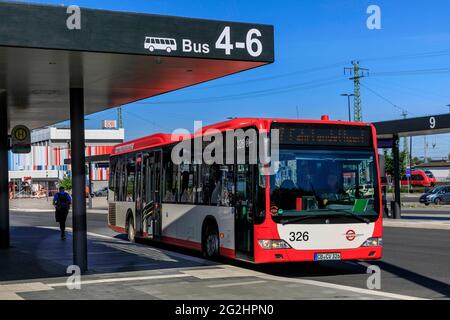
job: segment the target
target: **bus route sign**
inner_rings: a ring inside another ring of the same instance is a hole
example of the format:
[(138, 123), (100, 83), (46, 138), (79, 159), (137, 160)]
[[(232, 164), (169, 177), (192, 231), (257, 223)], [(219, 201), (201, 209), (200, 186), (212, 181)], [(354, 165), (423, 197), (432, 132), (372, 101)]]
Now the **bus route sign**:
[(31, 138), (30, 131), (28, 127), (22, 125), (18, 125), (13, 128), (11, 132), (11, 138), (12, 152), (18, 154), (23, 154), (30, 153), (31, 151)]

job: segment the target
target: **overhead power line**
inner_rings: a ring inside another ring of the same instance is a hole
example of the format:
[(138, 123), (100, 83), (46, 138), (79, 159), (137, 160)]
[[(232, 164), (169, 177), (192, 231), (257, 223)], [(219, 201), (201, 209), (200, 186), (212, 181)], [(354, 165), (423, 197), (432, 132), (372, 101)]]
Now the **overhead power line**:
[(368, 90), (381, 99), (385, 101), (389, 104), (402, 112), (402, 114), (408, 113), (411, 114), (408, 110), (399, 106), (393, 102), (389, 99), (380, 94), (367, 86), (368, 85), (361, 84), (361, 86)]
[(198, 89), (211, 89), (224, 87), (233, 86), (256, 82), (273, 80), (297, 75), (301, 75), (315, 72), (329, 69), (336, 68), (343, 66), (346, 62), (341, 62), (323, 66), (317, 67), (298, 70), (286, 73), (270, 76), (251, 78), (247, 80), (238, 81), (222, 84), (204, 86), (200, 86), (190, 87), (189, 89), (197, 90)]
[(302, 89), (303, 90), (311, 89), (327, 85), (338, 82), (345, 79), (340, 76), (336, 77), (306, 82), (293, 85), (278, 87), (278, 88), (253, 91), (229, 95), (208, 97), (204, 98), (191, 99), (181, 100), (167, 101), (141, 102), (136, 102), (136, 104), (152, 105), (165, 104), (172, 104), (195, 103), (207, 103), (225, 101), (248, 98), (252, 98), (280, 94)]
[(407, 70), (391, 71), (379, 72), (375, 72), (370, 75), (376, 77), (379, 76), (405, 76), (422, 75), (435, 74), (446, 73), (450, 73), (450, 68), (446, 67), (448, 68), (437, 68), (427, 69)]

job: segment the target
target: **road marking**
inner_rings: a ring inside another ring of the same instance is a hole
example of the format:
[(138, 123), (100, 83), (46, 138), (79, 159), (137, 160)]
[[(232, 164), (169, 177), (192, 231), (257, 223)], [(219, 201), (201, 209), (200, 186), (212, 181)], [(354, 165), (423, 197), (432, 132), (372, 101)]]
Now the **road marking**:
[[(80, 284), (83, 285), (93, 284), (108, 283), (127, 282), (147, 280), (169, 279), (174, 278), (181, 278), (190, 277), (189, 275), (183, 274), (171, 274), (169, 275), (163, 275), (147, 276), (129, 277), (115, 278), (101, 279), (80, 281)], [(65, 281), (64, 283), (60, 283), (46, 284), (50, 287), (62, 287), (67, 285)]]
[(383, 297), (391, 299), (408, 300), (428, 300), (428, 299), (411, 296), (405, 295), (386, 292), (382, 291), (366, 289), (355, 287), (330, 283), (313, 280), (300, 279), (294, 278), (286, 278), (275, 276), (267, 275), (263, 275), (258, 277), (260, 278), (278, 281), (299, 283), (302, 284), (322, 287), (331, 289), (335, 289), (353, 292), (363, 294)]
[[(302, 284), (347, 291), (376, 296), (384, 297), (390, 299), (413, 300), (428, 300), (422, 298), (411, 296), (361, 288), (342, 285), (319, 281), (293, 278), (287, 278), (269, 275), (259, 272), (234, 266), (226, 265), (215, 265), (221, 268), (205, 269), (199, 269), (181, 270), (182, 274), (156, 276), (138, 277), (115, 278), (94, 280), (82, 281), (82, 284), (89, 284), (113, 282), (134, 281), (156, 279), (155, 277), (171, 277), (175, 278), (182, 277), (195, 277), (199, 279), (226, 278), (248, 276), (254, 276), (261, 279)], [(88, 233), (89, 235), (122, 242), (123, 241), (112, 237), (89, 232)], [(174, 256), (179, 256), (188, 261), (191, 257), (182, 254), (174, 253), (164, 250), (160, 250)], [(207, 260), (196, 258), (191, 258), (195, 261), (208, 262)], [(43, 227), (41, 228), (58, 229), (54, 227)], [(66, 283), (62, 284), (55, 284), (58, 286), (65, 286)]]
[(423, 229), (446, 230), (450, 230), (450, 221), (432, 221), (414, 220), (409, 220), (397, 221), (383, 220), (383, 227), (404, 228), (416, 228)]
[[(204, 265), (213, 265), (218, 264), (211, 261), (183, 254), (167, 250), (153, 247), (149, 247), (149, 246), (136, 243), (132, 245), (140, 248), (156, 250), (162, 253), (172, 257), (181, 259), (193, 262), (200, 263)], [(110, 236), (100, 234), (91, 232), (87, 232), (88, 236), (101, 238), (103, 239), (112, 240), (118, 243), (126, 243), (130, 244), (130, 242)], [(41, 228), (55, 230), (59, 231), (59, 227), (47, 226), (36, 226), (36, 228)], [(72, 232), (72, 228), (67, 227), (65, 231)]]
[(213, 288), (218, 288), (235, 286), (248, 285), (264, 283), (266, 283), (268, 282), (263, 280), (259, 280), (257, 281), (240, 282), (234, 283), (226, 283), (213, 285), (209, 285), (206, 287)]

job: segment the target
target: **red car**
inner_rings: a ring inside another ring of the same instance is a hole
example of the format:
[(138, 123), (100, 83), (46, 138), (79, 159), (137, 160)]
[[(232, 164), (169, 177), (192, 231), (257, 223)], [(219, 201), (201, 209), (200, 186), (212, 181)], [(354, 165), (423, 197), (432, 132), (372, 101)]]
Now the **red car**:
[[(410, 185), (413, 187), (430, 187), (434, 184), (433, 183), (427, 174), (423, 171), (412, 171), (409, 180)], [(406, 175), (404, 175), (401, 179), (401, 186), (408, 186), (408, 179)]]
[(425, 170), (425, 174), (427, 175), (431, 182), (431, 186), (435, 186), (437, 180), (436, 179), (432, 172), (429, 170)]

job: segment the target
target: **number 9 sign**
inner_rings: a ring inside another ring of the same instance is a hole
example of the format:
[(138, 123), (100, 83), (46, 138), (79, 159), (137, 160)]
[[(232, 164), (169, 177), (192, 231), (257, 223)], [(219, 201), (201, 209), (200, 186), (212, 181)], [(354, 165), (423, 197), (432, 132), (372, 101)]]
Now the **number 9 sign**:
[(430, 117), (429, 121), (430, 127), (430, 129), (434, 129), (436, 126), (436, 121), (435, 117)]

